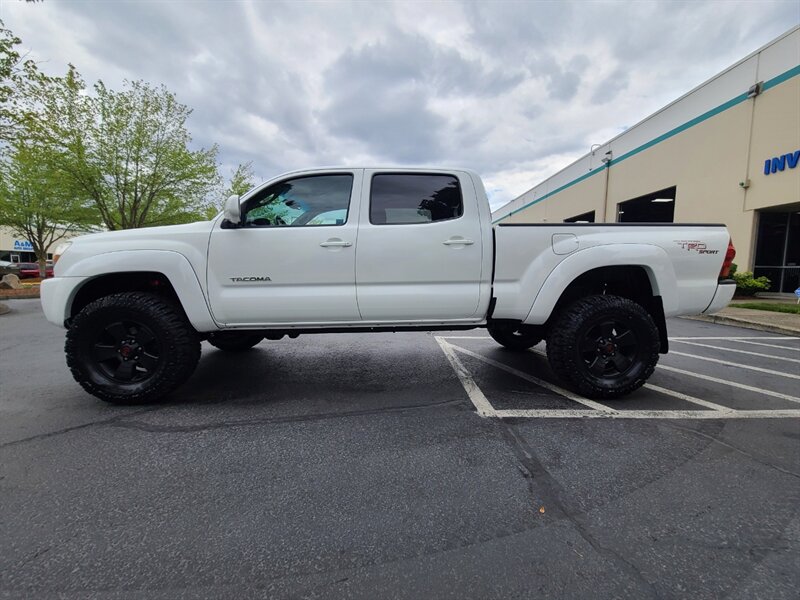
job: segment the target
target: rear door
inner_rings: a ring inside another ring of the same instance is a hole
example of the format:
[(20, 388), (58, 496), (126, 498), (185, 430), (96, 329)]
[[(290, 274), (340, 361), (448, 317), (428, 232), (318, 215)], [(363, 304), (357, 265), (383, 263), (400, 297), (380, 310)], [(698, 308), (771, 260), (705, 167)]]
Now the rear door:
[(219, 221), (210, 237), (207, 281), (212, 312), (216, 320), (227, 325), (249, 326), (285, 323), (307, 324), (359, 321), (355, 287), (355, 248), (358, 225), (362, 170), (351, 170), (288, 176), (257, 191), (242, 202), (242, 227), (226, 230)]
[(470, 177), (466, 174), (426, 172), (396, 172), (365, 169), (361, 220), (356, 257), (357, 298), (362, 320), (371, 322), (440, 321), (475, 319), (479, 307), (482, 271), (482, 238), (476, 194)]

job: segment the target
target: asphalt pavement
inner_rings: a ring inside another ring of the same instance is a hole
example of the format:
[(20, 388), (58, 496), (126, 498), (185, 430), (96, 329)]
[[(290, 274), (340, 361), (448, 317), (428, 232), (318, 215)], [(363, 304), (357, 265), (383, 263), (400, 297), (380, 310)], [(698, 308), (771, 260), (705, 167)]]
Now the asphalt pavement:
[(624, 400), (592, 404), (562, 388), (550, 373), (540, 347), (518, 354), (500, 348), (481, 330), (464, 332), (318, 335), (261, 344), (246, 354), (225, 354), (205, 344), (198, 370), (188, 383), (162, 404), (114, 408), (87, 395), (72, 380), (63, 361), (63, 331), (45, 322), (37, 300), (12, 300), (10, 313), (0, 317), (0, 597), (5, 598), (721, 598), (798, 598), (800, 578), (800, 338), (682, 319), (669, 320), (672, 353), (663, 357), (647, 386)]

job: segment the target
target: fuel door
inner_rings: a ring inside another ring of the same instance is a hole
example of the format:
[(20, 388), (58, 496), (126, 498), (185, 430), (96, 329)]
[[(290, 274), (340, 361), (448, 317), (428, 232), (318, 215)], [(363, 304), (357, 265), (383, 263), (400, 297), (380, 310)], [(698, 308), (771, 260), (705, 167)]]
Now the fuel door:
[(566, 255), (578, 250), (579, 244), (577, 236), (573, 234), (552, 234), (552, 247), (555, 254), (560, 255)]

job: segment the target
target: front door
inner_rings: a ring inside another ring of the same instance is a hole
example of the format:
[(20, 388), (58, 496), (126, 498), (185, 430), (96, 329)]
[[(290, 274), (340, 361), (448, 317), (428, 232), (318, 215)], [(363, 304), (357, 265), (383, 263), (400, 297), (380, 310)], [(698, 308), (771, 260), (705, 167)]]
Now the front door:
[(355, 170), (293, 176), (270, 184), (250, 194), (242, 203), (241, 227), (225, 229), (220, 219), (212, 233), (209, 248), (207, 281), (211, 307), (215, 320), (229, 326), (257, 326), (286, 323), (309, 324), (337, 321), (356, 322), (360, 319), (356, 300), (355, 283), (355, 251), (362, 172)]

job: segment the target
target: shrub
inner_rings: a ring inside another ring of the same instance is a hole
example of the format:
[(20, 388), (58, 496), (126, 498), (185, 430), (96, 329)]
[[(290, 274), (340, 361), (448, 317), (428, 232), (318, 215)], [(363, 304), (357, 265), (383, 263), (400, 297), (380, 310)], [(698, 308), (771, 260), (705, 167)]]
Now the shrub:
[(762, 276), (755, 279), (752, 272), (736, 272), (731, 274), (736, 283), (736, 296), (754, 296), (758, 292), (769, 291), (771, 283), (767, 277)]

